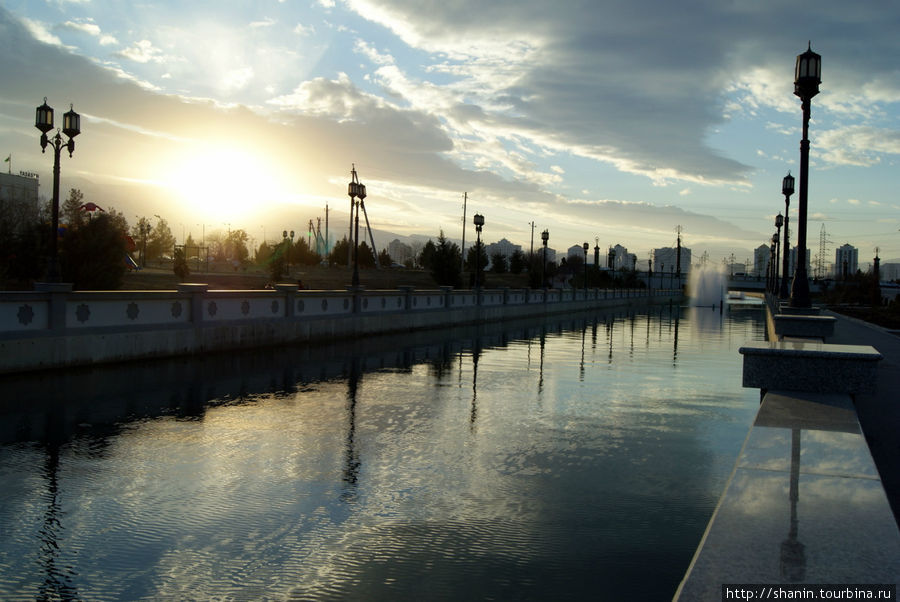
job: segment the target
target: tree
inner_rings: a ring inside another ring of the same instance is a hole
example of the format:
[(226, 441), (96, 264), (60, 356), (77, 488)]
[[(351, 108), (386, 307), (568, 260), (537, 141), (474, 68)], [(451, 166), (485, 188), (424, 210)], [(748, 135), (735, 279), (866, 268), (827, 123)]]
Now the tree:
[(60, 223), (65, 224), (70, 228), (77, 228), (85, 221), (84, 216), (84, 212), (81, 208), (83, 202), (83, 194), (79, 189), (71, 188), (69, 195), (63, 202), (60, 207)]
[(330, 265), (346, 266), (347, 262), (348, 248), (350, 244), (346, 236), (335, 243), (329, 256)]
[(126, 268), (125, 262), (126, 244), (125, 237), (115, 221), (107, 215), (102, 213), (78, 227), (69, 229), (60, 244), (60, 259), (64, 281), (73, 282), (75, 289), (113, 290), (119, 287)]
[(258, 265), (264, 265), (268, 262), (271, 257), (273, 252), (272, 248), (269, 244), (264, 241), (259, 246), (256, 252), (255, 260)]
[(150, 233), (147, 242), (147, 258), (151, 260), (160, 260), (163, 256), (170, 255), (172, 252), (176, 241), (165, 219), (159, 218), (156, 225)]
[(375, 266), (375, 257), (371, 248), (364, 242), (359, 243), (358, 252), (358, 263), (360, 267), (371, 268)]
[(476, 256), (477, 258), (477, 269), (483, 272), (487, 268), (488, 258), (487, 253), (483, 244), (476, 244), (469, 248), (467, 252), (465, 265), (466, 269), (472, 272), (476, 271)]
[(179, 248), (175, 248), (173, 258), (173, 270), (182, 282), (190, 275), (190, 270), (187, 261), (184, 247)]
[(234, 260), (242, 264), (247, 261), (249, 255), (249, 251), (247, 247), (249, 240), (249, 236), (244, 229), (237, 229), (229, 232), (225, 241), (225, 247), (226, 259)]
[(136, 243), (139, 254), (139, 263), (142, 267), (146, 267), (147, 253), (147, 246), (150, 233), (153, 229), (147, 217), (141, 217), (138, 221), (132, 228), (131, 235)]
[(522, 250), (516, 249), (512, 254), (509, 260), (509, 269), (512, 274), (520, 274), (527, 266), (527, 260), (525, 255)]
[[(422, 249), (418, 257), (418, 265), (425, 269), (431, 270), (433, 265), (436, 252), (436, 247), (433, 241), (429, 239)], [(443, 235), (442, 230), (441, 233)]]
[[(430, 243), (434, 249), (434, 253), (430, 260), (431, 265), (430, 269), (432, 276), (438, 285), (443, 286), (452, 286), (458, 288), (461, 286), (461, 273), (460, 269), (461, 253), (458, 245), (447, 240), (442, 229), (441, 229), (438, 241), (438, 245), (434, 245), (430, 240), (426, 245), (426, 249)], [(423, 248), (423, 256), (425, 251)]]
[(379, 253), (378, 258), (379, 262), (382, 267), (390, 267), (394, 261), (386, 249), (382, 249)]
[(506, 273), (508, 269), (507, 260), (503, 253), (498, 251), (491, 254), (491, 272), (496, 273)]

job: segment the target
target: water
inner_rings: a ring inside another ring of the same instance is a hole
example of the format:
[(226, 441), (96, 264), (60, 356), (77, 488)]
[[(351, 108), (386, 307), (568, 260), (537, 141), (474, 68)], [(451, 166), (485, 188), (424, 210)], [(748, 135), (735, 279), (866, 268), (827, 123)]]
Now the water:
[(318, 348), (281, 349), (5, 379), (0, 412), (0, 598), (162, 599), (668, 599), (674, 594), (716, 504), (758, 405), (758, 391), (741, 389), (739, 345), (763, 338), (762, 312), (675, 308), (532, 323), (515, 323)]

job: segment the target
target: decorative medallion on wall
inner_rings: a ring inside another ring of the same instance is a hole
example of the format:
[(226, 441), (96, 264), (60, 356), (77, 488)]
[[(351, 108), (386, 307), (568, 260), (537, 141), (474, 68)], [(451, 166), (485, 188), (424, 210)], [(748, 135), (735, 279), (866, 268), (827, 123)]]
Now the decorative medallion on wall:
[(90, 317), (90, 310), (88, 305), (84, 304), (80, 304), (76, 310), (76, 317), (78, 321), (83, 323), (87, 321)]
[(241, 305), (241, 313), (244, 315), (248, 315), (250, 312), (250, 304), (248, 300), (244, 300)]
[(18, 314), (18, 320), (20, 324), (26, 325), (30, 324), (33, 320), (34, 312), (30, 305), (26, 304), (19, 307)]
[(273, 300), (271, 304), (271, 311), (273, 314), (277, 314), (279, 310), (279, 303), (277, 300)]
[(210, 316), (215, 316), (217, 312), (217, 306), (215, 302), (216, 301), (210, 301), (208, 305), (208, 312)]
[(139, 311), (139, 307), (135, 302), (131, 302), (127, 307), (126, 311), (126, 315), (127, 315), (129, 319), (134, 320), (138, 317)]
[(304, 304), (303, 300), (298, 300), (297, 303), (297, 310), (298, 314), (303, 312), (305, 307)]
[(172, 304), (171, 311), (171, 315), (175, 318), (179, 318), (182, 312), (182, 307), (180, 302), (177, 301)]

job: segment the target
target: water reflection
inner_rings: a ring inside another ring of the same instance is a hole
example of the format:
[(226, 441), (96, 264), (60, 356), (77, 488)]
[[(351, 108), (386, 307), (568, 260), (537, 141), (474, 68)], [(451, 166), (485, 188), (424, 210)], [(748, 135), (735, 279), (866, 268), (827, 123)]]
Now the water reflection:
[[(6, 394), (0, 404), (0, 530), (13, 536), (0, 544), (0, 597), (97, 598), (231, 597), (370, 598), (458, 597), (543, 598), (618, 597), (639, 582), (637, 597), (670, 597), (699, 539), (755, 408), (755, 399), (739, 388), (739, 357), (728, 343), (700, 343), (686, 326), (679, 335), (677, 371), (671, 362), (678, 307), (630, 311), (490, 325), (316, 347), (301, 346), (74, 371), (1, 380)], [(751, 337), (762, 328), (748, 315), (737, 328)], [(646, 344), (635, 346), (642, 320), (646, 320)], [(705, 344), (715, 351), (710, 358), (695, 353)], [(652, 565), (658, 580), (640, 579)], [(32, 491), (44, 502), (36, 514)]]
[(359, 453), (356, 442), (356, 418), (357, 394), (362, 374), (359, 357), (355, 357), (350, 360), (350, 370), (347, 376), (348, 380), (347, 405), (348, 427), (346, 440), (345, 461), (343, 480), (347, 485), (342, 497), (345, 501), (352, 501), (355, 496), (360, 467)]

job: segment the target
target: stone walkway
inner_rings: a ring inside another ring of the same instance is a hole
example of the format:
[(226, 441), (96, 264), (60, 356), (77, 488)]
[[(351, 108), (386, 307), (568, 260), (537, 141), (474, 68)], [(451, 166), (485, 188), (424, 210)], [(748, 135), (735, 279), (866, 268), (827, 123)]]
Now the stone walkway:
[(824, 313), (838, 317), (833, 337), (827, 343), (863, 345), (870, 345), (883, 354), (884, 358), (879, 364), (875, 394), (859, 394), (856, 399), (857, 414), (896, 520), (900, 525), (900, 337), (884, 329), (856, 319), (829, 312)]

